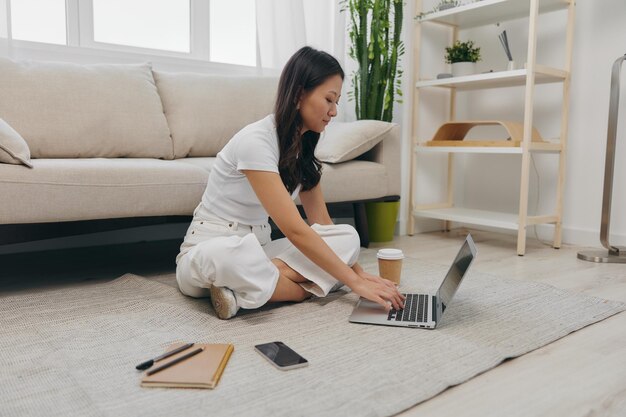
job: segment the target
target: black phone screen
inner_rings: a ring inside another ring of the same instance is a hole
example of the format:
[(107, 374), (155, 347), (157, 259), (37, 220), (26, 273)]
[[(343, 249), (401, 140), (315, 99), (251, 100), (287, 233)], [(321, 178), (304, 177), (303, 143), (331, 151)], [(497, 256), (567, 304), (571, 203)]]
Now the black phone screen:
[(270, 343), (256, 345), (255, 348), (278, 366), (281, 367), (286, 367), (300, 364), (307, 363), (307, 360), (298, 354), (282, 342), (272, 342)]

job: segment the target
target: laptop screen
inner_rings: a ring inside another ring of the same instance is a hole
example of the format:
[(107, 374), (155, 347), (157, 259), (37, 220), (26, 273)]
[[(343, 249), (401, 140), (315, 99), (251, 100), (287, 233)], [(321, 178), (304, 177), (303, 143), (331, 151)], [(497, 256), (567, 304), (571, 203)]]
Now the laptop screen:
[(476, 253), (475, 245), (470, 235), (468, 235), (464, 243), (458, 253), (446, 276), (441, 284), (436, 296), (442, 303), (442, 313), (451, 301), (460, 284), (462, 279), (473, 259)]

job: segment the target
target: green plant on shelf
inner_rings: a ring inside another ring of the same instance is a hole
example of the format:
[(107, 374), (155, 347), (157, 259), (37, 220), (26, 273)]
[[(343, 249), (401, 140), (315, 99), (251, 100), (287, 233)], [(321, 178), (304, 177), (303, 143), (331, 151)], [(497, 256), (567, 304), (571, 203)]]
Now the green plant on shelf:
[(476, 47), (473, 41), (470, 40), (465, 42), (459, 41), (458, 40), (450, 47), (446, 47), (446, 54), (445, 58), (446, 62), (450, 64), (462, 62), (471, 62), (475, 63), (481, 60), (480, 47)]

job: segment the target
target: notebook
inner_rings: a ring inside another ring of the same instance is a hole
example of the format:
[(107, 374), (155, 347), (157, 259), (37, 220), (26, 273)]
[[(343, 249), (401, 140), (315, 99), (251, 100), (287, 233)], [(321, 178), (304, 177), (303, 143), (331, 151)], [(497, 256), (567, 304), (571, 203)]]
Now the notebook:
[[(204, 348), (203, 351), (179, 363), (154, 374), (149, 376), (145, 375), (141, 381), (141, 387), (200, 388), (213, 389), (218, 383), (231, 355), (235, 347), (231, 344), (202, 344), (196, 343), (193, 347), (178, 353), (162, 361), (156, 363), (160, 365), (184, 355), (192, 349), (200, 347)], [(172, 350), (184, 344), (178, 343), (168, 347), (166, 351)]]

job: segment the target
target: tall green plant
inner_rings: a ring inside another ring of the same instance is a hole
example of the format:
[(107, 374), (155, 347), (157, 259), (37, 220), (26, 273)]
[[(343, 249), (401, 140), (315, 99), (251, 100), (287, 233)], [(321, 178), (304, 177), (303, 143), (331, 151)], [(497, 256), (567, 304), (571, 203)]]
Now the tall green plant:
[(393, 116), (393, 101), (402, 102), (401, 80), (402, 70), (397, 67), (399, 58), (404, 54), (404, 46), (400, 38), (402, 29), (403, 11), (403, 0), (344, 0), (342, 11), (348, 11), (350, 16), (350, 24), (349, 33), (351, 44), (349, 51), (349, 56), (358, 62), (359, 69), (353, 73), (352, 84), (352, 91), (348, 93), (349, 98), (356, 102), (356, 111), (357, 119), (371, 119), (387, 121), (391, 121)]

